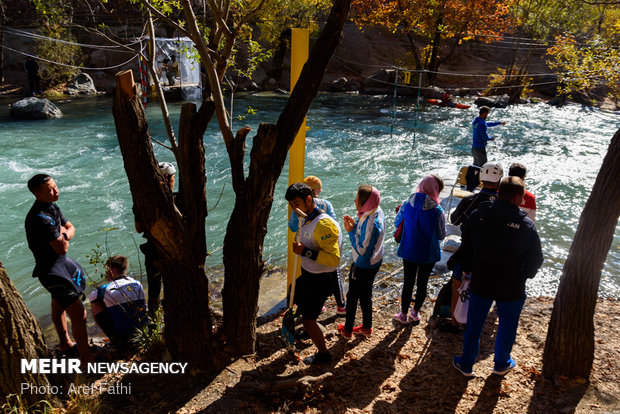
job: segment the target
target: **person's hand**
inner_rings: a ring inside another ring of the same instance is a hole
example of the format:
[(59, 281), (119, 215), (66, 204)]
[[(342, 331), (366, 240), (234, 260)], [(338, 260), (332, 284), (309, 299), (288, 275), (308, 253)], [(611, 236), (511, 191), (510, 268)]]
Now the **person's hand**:
[(349, 215), (345, 215), (344, 217), (343, 215), (343, 219), (345, 230), (348, 232), (352, 231), (355, 227), (355, 223), (354, 219), (350, 216)]
[(294, 242), (292, 246), (293, 246), (293, 251), (295, 254), (302, 255), (303, 252), (305, 248), (305, 246), (303, 243), (299, 242)]
[(506, 125), (506, 122), (502, 121), (501, 124), (502, 125)]
[(494, 138), (490, 138), (490, 141), (494, 141), (496, 139)]

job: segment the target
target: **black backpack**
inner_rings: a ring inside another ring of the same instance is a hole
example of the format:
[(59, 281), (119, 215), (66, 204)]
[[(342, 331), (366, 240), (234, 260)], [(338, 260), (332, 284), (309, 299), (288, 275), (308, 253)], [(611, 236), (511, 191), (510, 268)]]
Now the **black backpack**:
[(452, 316), (451, 310), (452, 292), (452, 277), (450, 277), (448, 281), (444, 284), (439, 293), (435, 302), (433, 311), (433, 315), (445, 318), (451, 318)]

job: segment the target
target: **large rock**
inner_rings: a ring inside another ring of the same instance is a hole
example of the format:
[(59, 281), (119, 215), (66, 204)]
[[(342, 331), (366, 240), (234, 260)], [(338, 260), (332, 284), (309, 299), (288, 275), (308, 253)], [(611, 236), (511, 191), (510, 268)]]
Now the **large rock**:
[(64, 93), (72, 96), (79, 95), (88, 95), (97, 93), (93, 80), (88, 74), (84, 73), (80, 73), (75, 79), (68, 84), (66, 89)]
[(277, 87), (278, 83), (275, 79), (271, 78), (266, 81), (264, 86), (266, 90), (275, 90)]
[(423, 94), (425, 98), (432, 99), (441, 99), (441, 98), (445, 92), (444, 90), (438, 87), (434, 86), (430, 86), (430, 87), (423, 89)]
[(494, 97), (478, 97), (473, 103), (479, 107), (483, 106), (487, 106), (493, 108), (506, 108), (509, 104), (509, 96), (505, 94)]
[(63, 115), (59, 108), (47, 99), (42, 99), (34, 97), (30, 97), (21, 100), (13, 104), (10, 111), (10, 115), (17, 118), (34, 120), (41, 119), (47, 119), (62, 118)]
[(473, 92), (472, 89), (466, 88), (456, 88), (450, 95), (462, 97), (467, 96), (474, 94), (475, 94), (475, 89)]
[(367, 88), (377, 88), (386, 89), (393, 88), (394, 81), (395, 77), (395, 70), (391, 69), (381, 69), (370, 76), (363, 81), (363, 85)]
[(329, 86), (328, 90), (331, 92), (344, 92), (347, 90), (347, 86), (348, 80), (344, 77), (340, 77), (332, 82)]
[(110, 74), (103, 71), (96, 71), (91, 74), (95, 87), (98, 91), (102, 91), (110, 93), (114, 91), (116, 85), (114, 77)]
[(445, 238), (442, 243), (442, 250), (447, 252), (451, 252), (453, 253), (457, 251), (461, 244), (461, 237), (456, 235), (450, 235)]

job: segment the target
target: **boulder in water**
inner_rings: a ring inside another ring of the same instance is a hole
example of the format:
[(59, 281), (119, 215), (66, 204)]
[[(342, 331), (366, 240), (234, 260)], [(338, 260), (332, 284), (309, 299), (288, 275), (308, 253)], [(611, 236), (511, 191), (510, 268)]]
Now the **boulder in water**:
[(68, 84), (66, 89), (64, 93), (72, 96), (79, 95), (88, 95), (97, 93), (93, 80), (88, 74), (84, 73), (80, 73), (77, 77)]
[(496, 97), (478, 97), (473, 103), (479, 107), (483, 106), (487, 106), (493, 108), (506, 108), (509, 104), (509, 95), (500, 95)]
[(10, 111), (10, 115), (16, 118), (33, 120), (44, 119), (62, 118), (63, 115), (59, 108), (50, 101), (46, 99), (42, 99), (34, 97), (30, 97), (21, 100), (13, 104)]
[(441, 98), (445, 92), (444, 90), (438, 87), (434, 86), (431, 86), (423, 90), (423, 94), (425, 98), (432, 99), (441, 99)]
[(453, 253), (457, 251), (461, 244), (461, 237), (456, 235), (451, 235), (446, 237), (442, 243), (442, 250), (447, 252), (451, 252)]

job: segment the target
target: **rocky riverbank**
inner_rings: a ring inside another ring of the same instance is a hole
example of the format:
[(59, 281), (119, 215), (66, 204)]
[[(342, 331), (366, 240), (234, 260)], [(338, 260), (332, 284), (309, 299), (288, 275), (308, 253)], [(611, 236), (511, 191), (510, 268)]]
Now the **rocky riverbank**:
[(552, 306), (551, 298), (528, 299), (524, 309), (513, 354), (518, 363), (517, 367), (503, 378), (491, 374), (494, 337), (497, 324), (496, 313), (491, 313), (482, 338), (480, 361), (475, 365), (476, 377), (468, 381), (450, 365), (451, 357), (460, 352), (462, 334), (446, 333), (439, 329), (439, 321), (430, 316), (432, 304), (429, 300), (423, 308), (423, 317), (420, 325), (407, 327), (393, 326), (391, 317), (398, 307), (398, 300), (375, 298), (373, 336), (344, 340), (336, 332), (336, 326), (344, 320), (333, 313), (334, 303), (318, 320), (325, 327), (328, 346), (333, 357), (332, 363), (323, 367), (308, 367), (299, 359), (314, 353), (314, 348), (307, 339), (297, 341), (298, 355), (288, 352), (281, 339), (279, 319), (258, 328), (256, 354), (233, 362), (214, 379), (186, 376), (181, 382), (177, 376), (130, 376), (110, 375), (97, 381), (111, 384), (132, 382), (132, 395), (94, 396), (103, 412), (114, 412), (122, 407), (124, 412), (177, 412), (181, 413), (222, 412), (388, 413), (393, 412), (428, 413), (516, 413), (520, 412), (543, 413), (600, 413), (620, 410), (620, 373), (618, 327), (620, 320), (620, 303), (616, 300), (598, 300), (595, 318), (596, 344), (594, 367), (590, 381), (561, 378), (544, 378), (541, 373), (544, 342)]

